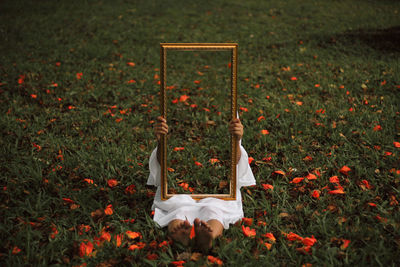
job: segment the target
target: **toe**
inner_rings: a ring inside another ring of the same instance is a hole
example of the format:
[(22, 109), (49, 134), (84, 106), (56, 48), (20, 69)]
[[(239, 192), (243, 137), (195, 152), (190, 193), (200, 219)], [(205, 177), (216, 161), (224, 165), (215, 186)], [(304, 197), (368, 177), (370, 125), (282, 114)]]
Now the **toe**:
[(201, 226), (200, 225), (200, 221), (201, 223), (200, 219), (196, 218), (194, 221), (194, 225), (197, 227)]
[(183, 227), (187, 229), (191, 227), (190, 222), (189, 224), (189, 220), (188, 222), (187, 220), (183, 222)]

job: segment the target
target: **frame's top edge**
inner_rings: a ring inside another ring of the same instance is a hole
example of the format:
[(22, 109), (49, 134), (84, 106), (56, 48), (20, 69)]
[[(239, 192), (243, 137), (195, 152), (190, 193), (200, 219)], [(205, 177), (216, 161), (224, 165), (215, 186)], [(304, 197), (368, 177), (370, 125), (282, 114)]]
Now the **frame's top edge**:
[(224, 198), (233, 197), (229, 194), (168, 194), (167, 192), (166, 196), (169, 197), (170, 197), (178, 195), (185, 195), (193, 197), (226, 197)]
[(239, 45), (236, 43), (160, 43), (160, 46), (164, 47), (173, 46), (183, 46), (187, 47), (198, 46), (230, 46), (234, 47)]

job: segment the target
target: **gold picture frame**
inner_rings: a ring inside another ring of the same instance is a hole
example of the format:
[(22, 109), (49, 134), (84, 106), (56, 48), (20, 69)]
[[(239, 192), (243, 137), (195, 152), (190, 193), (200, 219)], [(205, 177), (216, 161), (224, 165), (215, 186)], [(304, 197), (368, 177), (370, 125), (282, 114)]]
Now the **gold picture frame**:
[[(166, 92), (167, 60), (167, 50), (190, 51), (231, 51), (231, 114), (231, 119), (237, 118), (237, 63), (238, 43), (161, 43), (160, 46), (161, 51), (160, 56), (160, 106), (161, 116), (167, 119)], [(236, 200), (237, 176), (236, 170), (237, 142), (236, 137), (231, 134), (231, 141), (230, 178), (229, 194), (186, 194), (197, 200), (212, 197), (224, 200)], [(161, 199), (166, 200), (177, 194), (168, 193), (167, 162), (167, 136), (163, 135), (161, 138), (161, 159)]]

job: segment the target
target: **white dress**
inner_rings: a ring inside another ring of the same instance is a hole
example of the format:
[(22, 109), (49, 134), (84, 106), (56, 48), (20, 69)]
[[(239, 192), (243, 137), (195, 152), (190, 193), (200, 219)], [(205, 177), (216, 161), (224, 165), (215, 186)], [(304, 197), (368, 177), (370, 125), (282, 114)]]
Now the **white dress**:
[(250, 186), (256, 184), (255, 178), (248, 162), (248, 155), (242, 145), (240, 140), (241, 157), (236, 167), (237, 175), (237, 191), (236, 200), (228, 201), (210, 197), (202, 199), (197, 201), (193, 199), (188, 195), (177, 195), (172, 197), (165, 201), (161, 200), (161, 168), (157, 158), (157, 147), (152, 151), (149, 162), (150, 174), (148, 178), (147, 184), (157, 186), (157, 189), (152, 207), (155, 212), (153, 220), (163, 227), (167, 226), (169, 222), (175, 219), (188, 220), (192, 225), (195, 217), (205, 221), (216, 219), (222, 223), (225, 229), (229, 229), (229, 224), (233, 224), (244, 217), (242, 206), (242, 199), (240, 189), (243, 186)]

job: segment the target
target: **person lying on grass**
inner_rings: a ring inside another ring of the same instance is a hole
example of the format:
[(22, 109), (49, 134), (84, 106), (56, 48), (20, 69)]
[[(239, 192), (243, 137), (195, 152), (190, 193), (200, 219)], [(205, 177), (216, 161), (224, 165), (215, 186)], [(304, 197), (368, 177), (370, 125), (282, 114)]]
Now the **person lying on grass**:
[(243, 186), (248, 186), (255, 185), (255, 179), (248, 161), (248, 155), (241, 144), (241, 140), (243, 135), (243, 126), (238, 118), (234, 119), (229, 122), (229, 132), (237, 137), (238, 155), (236, 169), (237, 177), (236, 200), (228, 201), (210, 197), (195, 201), (188, 195), (183, 194), (174, 196), (165, 201), (161, 200), (161, 182), (160, 151), (158, 149), (162, 135), (168, 134), (168, 126), (166, 121), (163, 117), (159, 116), (154, 127), (154, 132), (158, 142), (158, 146), (153, 151), (150, 157), (149, 164), (150, 174), (148, 178), (147, 184), (157, 186), (157, 190), (152, 207), (154, 211), (154, 216), (153, 220), (163, 227), (168, 226), (168, 234), (174, 241), (179, 242), (186, 246), (189, 244), (192, 225), (194, 225), (196, 247), (204, 252), (208, 251), (212, 246), (213, 240), (222, 235), (223, 229), (228, 229), (230, 224), (233, 224), (244, 217), (240, 189)]

